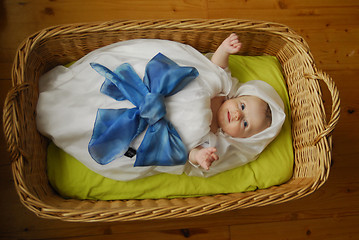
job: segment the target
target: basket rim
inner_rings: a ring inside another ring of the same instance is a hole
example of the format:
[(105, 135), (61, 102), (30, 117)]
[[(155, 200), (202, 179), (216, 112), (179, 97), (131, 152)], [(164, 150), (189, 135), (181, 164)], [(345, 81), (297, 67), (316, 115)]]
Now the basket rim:
[[(283, 24), (274, 22), (269, 22), (258, 20), (250, 20), (229, 18), (213, 19), (190, 18), (186, 19), (164, 19), (126, 20), (98, 21), (88, 22), (84, 22), (64, 24), (60, 24), (47, 27), (37, 31), (30, 35), (21, 42), (16, 52), (28, 45), (28, 51), (36, 44), (38, 40), (42, 40), (53, 37), (57, 35), (77, 33), (82, 33), (101, 32), (121, 30), (139, 30), (172, 29), (185, 30), (183, 29), (200, 30), (208, 29), (213, 30), (231, 30), (241, 28), (239, 29), (262, 31), (280, 34), (287, 38), (290, 41), (296, 41), (302, 43), (309, 52), (309, 46), (303, 37), (299, 35), (291, 28)], [(30, 41), (33, 43), (30, 46), (26, 43)]]

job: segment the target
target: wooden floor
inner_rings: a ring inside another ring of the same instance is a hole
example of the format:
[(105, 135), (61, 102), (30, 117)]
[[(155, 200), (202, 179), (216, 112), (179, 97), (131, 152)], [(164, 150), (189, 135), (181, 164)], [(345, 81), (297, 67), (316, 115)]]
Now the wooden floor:
[[(13, 184), (9, 158), (2, 132), (0, 139), (0, 239), (173, 239), (305, 239), (359, 239), (359, 99), (358, 95), (359, 83), (359, 1), (355, 0), (198, 0), (118, 0), (78, 0), (0, 0), (0, 99), (1, 105), (11, 85), (11, 66), (17, 47), (23, 39), (32, 33), (48, 26), (67, 23), (99, 21), (118, 19), (225, 18), (235, 18), (279, 22), (289, 26), (305, 38), (309, 45), (319, 68), (326, 72), (335, 80), (340, 92), (342, 112), (340, 121), (333, 134), (333, 163), (329, 179), (325, 185), (313, 194), (305, 198), (278, 205), (247, 209), (222, 213), (208, 216), (185, 219), (120, 223), (72, 223), (38, 218), (21, 204)], [(330, 97), (325, 93), (324, 99), (330, 105)]]

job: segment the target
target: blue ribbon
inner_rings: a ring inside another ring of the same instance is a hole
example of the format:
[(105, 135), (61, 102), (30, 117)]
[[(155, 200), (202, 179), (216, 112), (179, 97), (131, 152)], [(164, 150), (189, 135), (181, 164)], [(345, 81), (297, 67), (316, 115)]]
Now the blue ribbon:
[(128, 100), (136, 106), (130, 109), (98, 109), (92, 137), (88, 147), (89, 153), (96, 162), (103, 165), (109, 163), (119, 156), (125, 154), (133, 140), (148, 127), (144, 137), (137, 151), (137, 156), (134, 166), (164, 166), (183, 165), (187, 161), (188, 155), (187, 150), (175, 128), (166, 118), (166, 109), (164, 101), (165, 97), (173, 95), (182, 89), (190, 82), (198, 76), (198, 71), (192, 67), (182, 67), (178, 65), (173, 61), (160, 53), (150, 60), (146, 66), (144, 79), (142, 81), (130, 64), (125, 63), (116, 68), (113, 72), (104, 66), (97, 63), (91, 63), (91, 66), (100, 74), (106, 78), (101, 88), (101, 92), (119, 101)]

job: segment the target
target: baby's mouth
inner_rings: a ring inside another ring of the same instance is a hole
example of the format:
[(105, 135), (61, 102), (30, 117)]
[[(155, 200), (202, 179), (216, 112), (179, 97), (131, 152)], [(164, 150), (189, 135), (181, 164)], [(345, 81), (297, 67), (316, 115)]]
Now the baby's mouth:
[(229, 124), (231, 121), (231, 116), (229, 110), (227, 114), (228, 120)]

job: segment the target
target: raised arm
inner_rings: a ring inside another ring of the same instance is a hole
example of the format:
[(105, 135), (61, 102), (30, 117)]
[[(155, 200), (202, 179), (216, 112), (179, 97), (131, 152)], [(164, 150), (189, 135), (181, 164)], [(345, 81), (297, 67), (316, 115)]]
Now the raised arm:
[(239, 52), (240, 48), (241, 48), (241, 44), (239, 41), (238, 36), (234, 33), (233, 32), (230, 36), (225, 39), (217, 49), (212, 57), (211, 61), (222, 68), (227, 68), (228, 66), (228, 61), (229, 55)]

